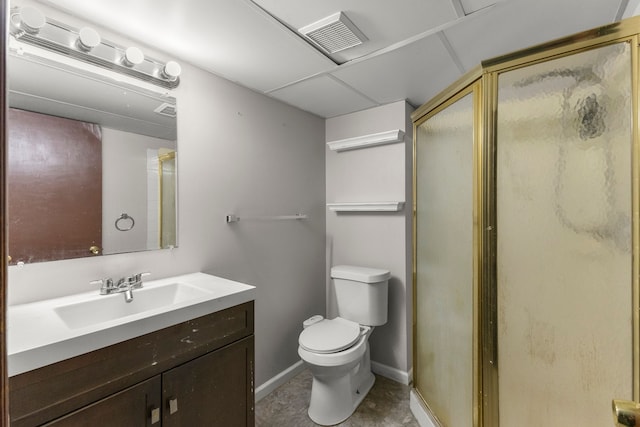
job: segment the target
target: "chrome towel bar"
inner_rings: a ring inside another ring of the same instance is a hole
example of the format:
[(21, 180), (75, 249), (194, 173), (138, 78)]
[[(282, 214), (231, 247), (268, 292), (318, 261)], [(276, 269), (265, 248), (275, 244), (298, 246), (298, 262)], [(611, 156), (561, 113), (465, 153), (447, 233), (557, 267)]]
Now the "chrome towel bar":
[[(274, 220), (297, 220), (306, 219), (309, 217), (305, 214), (295, 214), (293, 215), (289, 215), (267, 216), (243, 216), (242, 219), (247, 220), (255, 220), (259, 221), (263, 220), (267, 221)], [(226, 223), (232, 223), (239, 222), (242, 218), (234, 214), (229, 214), (231, 215), (226, 215)]]

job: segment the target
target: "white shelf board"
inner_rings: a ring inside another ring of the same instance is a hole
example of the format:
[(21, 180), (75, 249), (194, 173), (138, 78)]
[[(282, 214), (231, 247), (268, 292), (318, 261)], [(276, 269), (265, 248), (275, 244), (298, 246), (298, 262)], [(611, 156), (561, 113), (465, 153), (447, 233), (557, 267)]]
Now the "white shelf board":
[(396, 212), (402, 210), (405, 201), (389, 201), (387, 202), (352, 202), (326, 203), (329, 210), (337, 212)]
[(361, 136), (327, 142), (327, 144), (332, 151), (336, 151), (338, 152), (375, 146), (395, 143), (404, 142), (404, 131), (398, 129)]

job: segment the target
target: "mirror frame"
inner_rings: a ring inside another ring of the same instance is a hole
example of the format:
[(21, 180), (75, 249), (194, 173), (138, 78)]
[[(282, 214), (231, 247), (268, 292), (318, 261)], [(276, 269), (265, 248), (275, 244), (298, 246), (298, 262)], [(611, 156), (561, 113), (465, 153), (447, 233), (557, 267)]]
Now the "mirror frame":
[(6, 357), (6, 309), (7, 303), (6, 299), (7, 293), (7, 241), (6, 218), (6, 112), (7, 105), (6, 86), (6, 64), (8, 4), (7, 0), (0, 0), (0, 74), (2, 78), (0, 84), (0, 97), (1, 101), (0, 110), (0, 221), (0, 242), (0, 257), (3, 261), (0, 265), (0, 337), (2, 350), (0, 357), (0, 426), (4, 427), (9, 425), (8, 384)]

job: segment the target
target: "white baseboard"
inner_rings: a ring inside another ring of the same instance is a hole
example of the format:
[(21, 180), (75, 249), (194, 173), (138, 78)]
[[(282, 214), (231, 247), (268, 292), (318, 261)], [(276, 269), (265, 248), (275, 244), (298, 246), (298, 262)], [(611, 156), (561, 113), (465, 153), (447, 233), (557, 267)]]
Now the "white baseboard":
[(299, 361), (262, 384), (255, 389), (255, 401), (258, 402), (270, 393), (297, 375), (304, 370), (304, 366), (302, 360)]
[(430, 411), (426, 409), (421, 400), (416, 394), (414, 390), (411, 390), (410, 395), (410, 409), (412, 413), (416, 419), (420, 427), (442, 427), (438, 420), (431, 415)]
[(385, 377), (405, 385), (409, 385), (412, 380), (412, 369), (408, 372), (403, 371), (377, 362), (371, 361), (371, 368), (374, 373)]

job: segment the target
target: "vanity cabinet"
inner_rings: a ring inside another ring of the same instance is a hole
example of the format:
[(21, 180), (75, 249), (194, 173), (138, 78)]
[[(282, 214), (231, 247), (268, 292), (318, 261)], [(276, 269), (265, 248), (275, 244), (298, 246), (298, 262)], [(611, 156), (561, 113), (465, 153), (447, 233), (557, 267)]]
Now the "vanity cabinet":
[(151, 411), (158, 407), (158, 419), (161, 402), (159, 391), (161, 386), (160, 377), (158, 376), (131, 387), (78, 410), (44, 425), (48, 427), (100, 426), (104, 425), (115, 426), (143, 427), (152, 426), (151, 417)]
[[(253, 408), (253, 401), (248, 402), (246, 398), (246, 385), (245, 374), (248, 361), (249, 349), (247, 339), (233, 344), (222, 350), (215, 351), (162, 374), (162, 394), (165, 407), (162, 417), (162, 427), (195, 426), (242, 426), (253, 425)], [(247, 419), (251, 415), (251, 420)]]
[(254, 427), (254, 348), (253, 301), (151, 333), (9, 378), (11, 427), (49, 426), (62, 427), (91, 426), (154, 427), (197, 426)]

